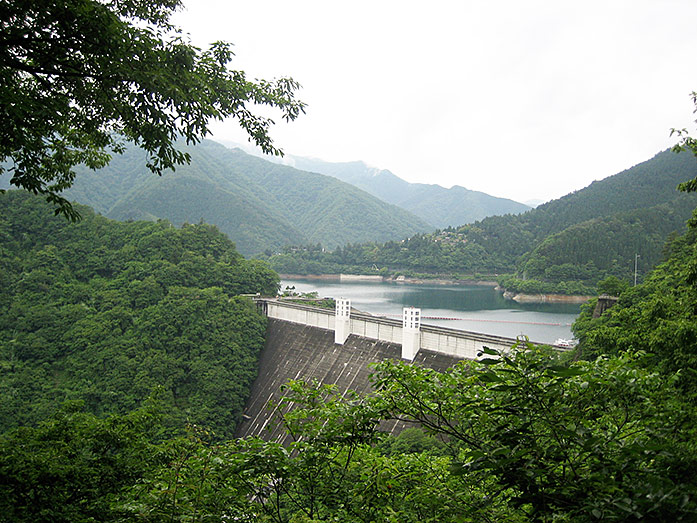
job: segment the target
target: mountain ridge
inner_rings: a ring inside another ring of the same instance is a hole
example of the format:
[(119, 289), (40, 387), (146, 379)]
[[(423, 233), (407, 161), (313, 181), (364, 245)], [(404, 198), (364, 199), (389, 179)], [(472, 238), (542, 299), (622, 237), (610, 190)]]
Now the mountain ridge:
[(236, 243), (239, 251), (246, 255), (277, 249), (289, 244), (319, 243), (328, 248), (354, 242), (383, 241), (434, 229), (430, 224), (396, 206), (389, 205), (351, 185), (329, 176), (306, 172), (249, 155), (241, 150), (230, 149), (208, 139), (195, 146), (181, 146), (192, 158), (191, 163), (157, 177), (145, 169), (145, 153), (131, 146), (122, 155), (116, 155), (107, 167), (95, 172), (82, 168), (76, 177), (73, 187), (63, 193), (66, 197), (91, 206), (105, 216), (121, 220), (133, 220), (165, 218), (176, 224), (205, 221), (216, 225)]
[(454, 185), (449, 189), (436, 184), (415, 183), (407, 182), (388, 170), (371, 167), (361, 161), (343, 162), (332, 163), (321, 160), (290, 156), (294, 165), (302, 169), (332, 176), (354, 185), (387, 202), (409, 211), (438, 228), (461, 225), (479, 220), (491, 215), (516, 214), (531, 209), (526, 205), (509, 199), (495, 197), (483, 192), (470, 190), (460, 185)]
[[(457, 184), (447, 188), (437, 184), (415, 183), (408, 182), (388, 170), (370, 166), (359, 160), (343, 162), (330, 162), (316, 158), (297, 156), (288, 154), (281, 158), (271, 158), (270, 161), (286, 165), (290, 165), (301, 170), (314, 172), (334, 177), (359, 188), (386, 202), (400, 207), (418, 216), (436, 228), (442, 228), (470, 223), (492, 215), (515, 214), (531, 209), (531, 206), (505, 198), (496, 197), (480, 191), (471, 190)], [(223, 142), (227, 145), (241, 148), (253, 155), (266, 157), (259, 151), (234, 142)]]
[[(370, 267), (380, 266), (385, 274), (415, 274), (468, 275), (483, 274), (496, 275), (518, 273), (520, 278), (515, 285), (531, 289), (528, 276), (559, 286), (566, 293), (577, 293), (609, 275), (627, 279), (634, 268), (635, 255), (639, 254), (639, 270), (644, 273), (661, 260), (664, 242), (671, 234), (679, 231), (697, 204), (697, 194), (687, 194), (676, 191), (678, 183), (697, 177), (697, 161), (690, 155), (663, 151), (648, 160), (605, 179), (593, 182), (587, 187), (518, 215), (492, 216), (474, 223), (408, 238), (401, 241), (351, 246), (335, 253), (308, 251), (287, 252), (269, 260), (276, 271), (302, 273), (307, 270), (333, 272), (370, 271)], [(578, 286), (567, 282), (582, 282)]]

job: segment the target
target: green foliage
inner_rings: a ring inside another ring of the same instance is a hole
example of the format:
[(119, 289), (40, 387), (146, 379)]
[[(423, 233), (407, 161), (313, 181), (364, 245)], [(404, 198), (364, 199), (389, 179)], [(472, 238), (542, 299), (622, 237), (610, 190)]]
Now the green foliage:
[[(637, 364), (640, 353), (563, 366), (555, 356), (522, 343), (507, 355), (488, 350), (480, 362), (464, 362), (445, 373), (390, 361), (377, 366), (375, 395), (363, 398), (349, 391), (344, 397), (332, 386), (292, 381), (286, 387), (282, 422), (294, 440), (289, 449), (254, 439), (215, 446), (200, 445), (183, 453), (153, 472), (138, 491), (138, 502), (127, 504), (140, 514), (157, 514), (161, 517), (223, 517), (226, 508), (242, 520), (269, 521), (566, 521), (691, 520), (696, 515), (692, 415), (669, 381)], [(412, 429), (391, 440), (379, 434), (380, 420), (396, 418), (418, 422), (424, 430), (443, 439), (436, 451), (418, 448), (424, 432)]]
[(248, 500), (254, 491), (249, 484), (261, 480), (257, 470), (250, 466), (244, 443), (229, 442), (215, 445), (210, 443), (210, 435), (200, 428), (194, 426), (187, 436), (166, 441), (153, 449), (165, 459), (147, 469), (143, 475), (115, 498), (111, 504), (123, 514), (123, 520), (134, 520), (146, 522), (177, 521), (222, 521), (232, 519), (236, 521), (258, 522), (256, 506)]
[[(680, 138), (679, 142), (671, 149), (675, 152), (679, 152), (688, 151), (697, 157), (697, 139), (689, 135), (687, 129), (677, 130), (679, 129), (671, 129), (671, 136), (675, 134)], [(697, 191), (697, 177), (678, 185), (678, 189), (685, 192), (692, 192)], [(695, 106), (694, 113), (697, 113), (697, 92), (693, 91), (690, 95)]]
[(568, 281), (562, 281), (554, 283), (532, 279), (523, 280), (514, 276), (509, 275), (499, 278), (499, 285), (510, 292), (528, 294), (550, 294), (573, 295), (594, 295), (594, 288), (580, 282), (572, 279)]
[(623, 292), (629, 289), (630, 285), (628, 281), (619, 279), (613, 276), (610, 276), (599, 282), (598, 281), (597, 290), (599, 295), (606, 294), (612, 296), (619, 296)]
[[(638, 354), (563, 365), (559, 357), (521, 342), (506, 355), (487, 349), (482, 361), (465, 361), (444, 373), (391, 361), (376, 365), (375, 394), (364, 398), (350, 391), (342, 396), (334, 386), (292, 381), (286, 386), (282, 422), (294, 441), (288, 449), (255, 440), (239, 442), (233, 453), (215, 454), (228, 465), (227, 480), (238, 485), (223, 492), (241, 492), (239, 477), (257, 506), (239, 510), (240, 515), (253, 513), (262, 521), (566, 521), (691, 520), (696, 514), (692, 428), (693, 410), (682, 403), (672, 381), (641, 367)], [(378, 431), (382, 420), (416, 421), (423, 429), (409, 429), (397, 438), (387, 438)], [(422, 430), (440, 438), (437, 445), (425, 438)]]
[(432, 235), (416, 234), (402, 241), (389, 241), (383, 244), (373, 242), (360, 244), (347, 244), (332, 251), (327, 251), (320, 245), (306, 245), (298, 247), (287, 247), (280, 252), (267, 257), (272, 268), (280, 273), (303, 274), (359, 273), (364, 274), (415, 273), (438, 274), (446, 277), (456, 274), (472, 274), (478, 272), (489, 274), (505, 271), (506, 266), (504, 262), (490, 263), (485, 260), (485, 252), (479, 245), (459, 242), (444, 245), (434, 240), (440, 232)]
[(4, 280), (0, 295), (0, 432), (21, 425), (32, 425), (52, 414), (62, 401), (80, 399), (93, 414), (125, 413), (135, 408), (157, 387), (163, 387), (169, 414), (165, 424), (177, 431), (189, 421), (212, 427), (221, 436), (232, 435), (256, 372), (257, 356), (264, 342), (265, 320), (248, 299), (234, 296), (244, 293), (276, 294), (279, 277), (261, 262), (244, 260), (235, 250), (233, 244), (211, 225), (199, 224), (176, 229), (168, 223), (117, 223), (95, 215), (88, 208), (79, 208), (84, 218), (75, 225), (51, 216), (50, 209), (37, 198), (18, 191), (10, 191), (0, 197), (0, 272)]
[[(485, 349), (481, 361), (465, 361), (444, 373), (398, 362), (385, 362), (376, 366), (375, 392), (367, 397), (318, 383), (288, 382), (281, 407), (283, 426), (294, 439), (288, 448), (254, 438), (215, 443), (204, 429), (192, 427), (188, 436), (162, 440), (163, 429), (147, 409), (102, 420), (73, 410), (63, 410), (35, 429), (18, 429), (0, 437), (0, 508), (11, 521), (218, 521), (225, 520), (273, 522), (324, 521), (367, 522), (380, 521), (691, 521), (697, 515), (694, 434), (694, 406), (684, 402), (675, 387), (676, 381), (641, 366), (641, 352), (563, 365), (558, 355), (521, 342), (508, 353)], [(397, 420), (419, 423), (422, 429), (408, 429), (394, 439), (380, 433), (381, 422)]]
[[(272, 484), (262, 503), (263, 511), (271, 521), (313, 521), (318, 520), (355, 521), (448, 521), (461, 517), (463, 506), (474, 497), (471, 493), (461, 492), (465, 500), (452, 499), (453, 485), (448, 482), (450, 462), (449, 457), (404, 453), (385, 456), (375, 444), (380, 436), (377, 430), (380, 415), (373, 400), (361, 397), (350, 391), (345, 395), (339, 394), (335, 387), (294, 381), (288, 384), (283, 402), (291, 408), (283, 418), (282, 423), (295, 440), (287, 451), (281, 452), (272, 444), (254, 450), (262, 453), (267, 485)], [(252, 455), (245, 458), (258, 464), (261, 460)], [(263, 490), (255, 493), (257, 500), (262, 498)]]
[(655, 269), (642, 285), (624, 290), (617, 304), (597, 319), (591, 318), (591, 307), (583, 309), (578, 321), (573, 326), (574, 333), (580, 341), (579, 349), (582, 357), (591, 358), (601, 354), (620, 354), (640, 347), (648, 353), (644, 363), (667, 374), (677, 373), (684, 394), (694, 397), (697, 383), (697, 292), (694, 285), (697, 280), (695, 262), (697, 258), (697, 230), (692, 226), (684, 235), (674, 240), (669, 247), (672, 253), (669, 259)]
[(133, 142), (148, 152), (148, 168), (156, 174), (188, 161), (190, 156), (174, 145), (180, 135), (189, 143), (196, 143), (209, 132), (208, 121), (233, 116), (254, 142), (266, 152), (280, 154), (267, 135), (272, 119), (253, 114), (251, 106), (262, 105), (278, 108), (286, 120), (294, 120), (304, 109), (304, 104), (295, 100), (294, 95), (299, 86), (293, 79), (283, 78), (273, 82), (248, 80), (243, 72), (229, 69), (233, 54), (230, 43), (216, 42), (204, 51), (195, 47), (169, 21), (174, 11), (182, 7), (180, 0), (143, 0), (128, 2), (85, 0), (25, 2), (2, 0), (0, 4), (2, 37), (0, 41), (0, 95), (3, 126), (0, 157), (0, 174), (6, 171), (12, 175), (10, 184), (41, 194), (56, 205), (56, 211), (74, 219), (78, 217), (67, 200), (58, 194), (73, 183), (76, 165), (83, 164), (92, 169), (103, 167), (110, 161), (109, 151), (122, 153), (125, 141)]
[(639, 254), (638, 272), (642, 275), (647, 273), (649, 269), (662, 261), (665, 242), (671, 233), (681, 230), (695, 205), (693, 199), (677, 193), (673, 203), (617, 214), (609, 217), (587, 221), (570, 227), (559, 233), (549, 236), (527, 255), (518, 270), (528, 277), (553, 282), (568, 280), (581, 281), (590, 286), (610, 275), (626, 280), (634, 279), (634, 254)]
[[(475, 362), (464, 362), (444, 374), (417, 367), (391, 363), (377, 365), (378, 408), (394, 417), (416, 421), (433, 433), (448, 436), (456, 457), (450, 472), (468, 485), (482, 485), (487, 503), (501, 502), (526, 514), (528, 520), (628, 520), (632, 519), (675, 520), (695, 514), (694, 460), (692, 456), (691, 417), (675, 393), (671, 381), (640, 367), (632, 355), (561, 366), (548, 355), (523, 345), (506, 356), (487, 349), (490, 358)], [(486, 514), (486, 505), (476, 508)]]
[(421, 453), (427, 452), (436, 455), (442, 455), (446, 454), (446, 445), (440, 440), (417, 427), (411, 427), (405, 429), (397, 435), (384, 438), (379, 445), (380, 450), (389, 456), (393, 455)]
[(112, 416), (103, 420), (82, 411), (78, 402), (65, 405), (51, 417), (34, 428), (22, 427), (0, 436), (0, 520), (18, 522), (75, 522), (118, 521), (128, 513), (114, 506), (113, 499), (122, 489), (133, 485), (151, 468), (164, 463), (163, 456), (156, 454), (150, 441), (156, 436), (160, 415), (152, 404), (123, 416)]

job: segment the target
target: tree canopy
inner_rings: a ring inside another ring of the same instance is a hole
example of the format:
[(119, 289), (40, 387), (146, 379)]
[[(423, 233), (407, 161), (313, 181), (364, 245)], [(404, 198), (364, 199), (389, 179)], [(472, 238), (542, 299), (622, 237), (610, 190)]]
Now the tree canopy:
[(255, 293), (276, 294), (279, 277), (261, 262), (246, 260), (236, 252), (234, 244), (215, 228), (205, 224), (185, 225), (178, 229), (166, 221), (122, 223), (96, 216), (89, 208), (77, 206), (83, 218), (77, 225), (51, 215), (46, 202), (23, 191), (9, 191), (0, 197), (0, 432), (21, 425), (32, 426), (57, 410), (63, 400), (83, 400), (88, 411), (99, 416), (132, 410), (158, 387), (168, 410), (167, 425), (176, 430), (189, 422), (205, 425), (223, 437), (233, 434), (257, 370), (258, 355), (264, 343), (265, 320), (248, 298), (237, 295)]
[(0, 139), (0, 175), (11, 174), (11, 184), (46, 196), (56, 207), (55, 211), (73, 219), (79, 216), (59, 193), (71, 185), (75, 175), (74, 166), (82, 163), (95, 170), (109, 163), (111, 152), (122, 153), (125, 142), (133, 142), (148, 152), (148, 168), (157, 173), (188, 161), (189, 155), (176, 149), (175, 141), (181, 136), (189, 143), (195, 143), (208, 134), (210, 120), (234, 117), (264, 153), (281, 154), (268, 135), (272, 119), (253, 113), (252, 106), (265, 105), (279, 109), (286, 120), (293, 120), (304, 111), (304, 104), (294, 97), (300, 85), (291, 78), (249, 81), (243, 72), (229, 68), (233, 55), (231, 44), (217, 41), (204, 50), (197, 48), (170, 21), (171, 15), (182, 6), (181, 0), (39, 0), (28, 2), (0, 0), (0, 117), (3, 123)]
[[(675, 380), (638, 365), (638, 353), (565, 364), (553, 355), (521, 342), (507, 355), (489, 351), (481, 361), (464, 361), (444, 374), (399, 362), (384, 362), (376, 366), (374, 395), (364, 396), (329, 385), (291, 381), (286, 386), (281, 424), (294, 440), (288, 448), (252, 437), (213, 443), (203, 429), (193, 427), (187, 437), (157, 439), (164, 413), (155, 398), (134, 412), (102, 419), (80, 411), (78, 404), (69, 404), (36, 427), (22, 427), (0, 435), (0, 511), (13, 521), (141, 521), (236, 521), (290, 523), (327, 521), (488, 522), (695, 521), (695, 493), (694, 412), (675, 390)], [(381, 419), (417, 422), (422, 429), (411, 429), (394, 438), (379, 431)]]

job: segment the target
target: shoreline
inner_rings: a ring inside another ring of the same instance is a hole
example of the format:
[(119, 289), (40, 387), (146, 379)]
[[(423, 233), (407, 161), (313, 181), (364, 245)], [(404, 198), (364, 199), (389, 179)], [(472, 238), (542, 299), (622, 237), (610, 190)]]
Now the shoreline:
[(506, 290), (503, 295), (505, 299), (509, 299), (518, 303), (561, 303), (580, 304), (584, 303), (597, 296), (577, 295), (547, 294), (534, 294), (514, 293)]
[(465, 286), (469, 285), (497, 287), (498, 283), (494, 281), (473, 279), (463, 280), (448, 279), (436, 278), (432, 279), (420, 278), (409, 278), (402, 276), (395, 278), (386, 277), (379, 275), (328, 274), (310, 275), (288, 274), (279, 274), (281, 279), (290, 279), (328, 281), (351, 282), (371, 282), (398, 283), (421, 285), (429, 284), (442, 285), (458, 285)]

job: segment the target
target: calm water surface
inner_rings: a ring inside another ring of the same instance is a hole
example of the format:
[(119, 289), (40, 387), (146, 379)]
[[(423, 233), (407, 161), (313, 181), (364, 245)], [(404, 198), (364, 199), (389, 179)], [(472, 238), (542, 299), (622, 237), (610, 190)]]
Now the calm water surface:
[(527, 335), (530, 340), (545, 343), (553, 343), (557, 338), (572, 338), (570, 327), (580, 311), (580, 304), (520, 304), (503, 298), (502, 294), (489, 287), (475, 286), (423, 285), (386, 282), (348, 282), (294, 279), (281, 281), (281, 290), (294, 285), (296, 292), (318, 292), (320, 297), (349, 298), (356, 309), (373, 314), (401, 318), (402, 307), (410, 306), (422, 308), (423, 323), (465, 330), (511, 337)]

